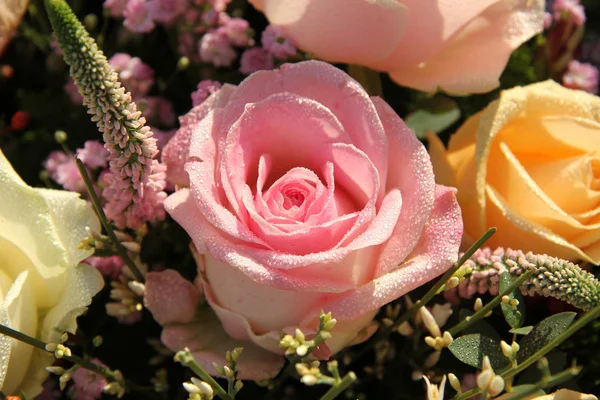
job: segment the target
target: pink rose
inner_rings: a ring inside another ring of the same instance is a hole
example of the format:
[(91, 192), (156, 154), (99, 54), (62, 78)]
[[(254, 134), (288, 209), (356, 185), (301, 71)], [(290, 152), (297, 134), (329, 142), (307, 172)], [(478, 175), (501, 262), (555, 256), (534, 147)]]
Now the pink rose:
[(498, 80), (513, 50), (536, 34), (542, 31), (544, 26), (544, 0), (428, 0), (249, 0), (254, 6), (263, 11), (271, 24), (282, 27), (298, 47), (328, 61), (364, 65), (377, 70), (388, 72), (393, 80), (399, 84), (425, 91), (434, 91), (439, 88), (452, 93), (486, 92), (498, 86)]
[[(242, 375), (253, 380), (275, 374), (282, 363), (279, 341), (281, 332), (299, 328), (308, 335), (316, 331), (320, 309), (332, 313), (338, 322), (326, 344), (331, 353), (369, 336), (371, 320), (380, 307), (443, 273), (455, 262), (462, 233), (461, 215), (454, 189), (435, 184), (432, 167), (425, 148), (388, 105), (378, 97), (370, 98), (361, 86), (342, 71), (320, 61), (284, 65), (278, 70), (255, 72), (237, 87), (227, 84), (182, 119), (182, 127), (166, 147), (163, 155), (171, 181), (181, 187), (164, 202), (167, 210), (189, 233), (195, 246), (199, 273), (195, 286), (170, 272), (168, 276), (148, 274), (147, 302), (156, 319), (164, 322), (163, 342), (175, 351), (187, 345), (212, 372), (213, 346), (221, 351), (227, 335), (211, 335), (204, 340), (202, 334), (215, 319), (196, 311), (199, 293), (203, 294), (228, 335), (253, 353), (239, 361), (253, 363)], [(170, 302), (189, 311), (166, 309)], [(171, 284), (182, 289), (165, 290)]]

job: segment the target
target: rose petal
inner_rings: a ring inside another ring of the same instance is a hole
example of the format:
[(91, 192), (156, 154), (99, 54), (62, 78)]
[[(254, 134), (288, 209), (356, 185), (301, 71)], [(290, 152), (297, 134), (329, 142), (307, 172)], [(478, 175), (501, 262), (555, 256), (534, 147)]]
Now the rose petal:
[(357, 289), (337, 297), (330, 303), (324, 306), (326, 310), (331, 311), (335, 318), (351, 320), (377, 309), (389, 302), (398, 298), (412, 290), (445, 272), (458, 259), (458, 252), (463, 230), (461, 212), (455, 197), (456, 189), (436, 185), (435, 192), (435, 202), (429, 219), (423, 229), (421, 239), (410, 256), (394, 270), (369, 282)]
[[(437, 53), (452, 40), (455, 34), (492, 4), (499, 0), (464, 0), (459, 2), (449, 1), (439, 1), (431, 2), (419, 0), (402, 0), (403, 4), (408, 8), (409, 16), (406, 21), (406, 29), (402, 38), (390, 56), (373, 65), (374, 68), (385, 70), (393, 70), (399, 66), (416, 65), (427, 60)], [(359, 64), (366, 64), (362, 60)]]
[(172, 269), (168, 269), (161, 272), (151, 272), (147, 274), (145, 283), (146, 289), (144, 295), (144, 304), (152, 314), (155, 320), (162, 325), (177, 323), (188, 323), (194, 318), (200, 299), (201, 293), (196, 286), (182, 277), (178, 272)]
[[(513, 2), (497, 1), (482, 13), (478, 15), (466, 24), (450, 38), (438, 52), (417, 64), (401, 64), (398, 69), (390, 65), (386, 68), (395, 82), (425, 91), (432, 92), (440, 88), (450, 93), (484, 93), (499, 86), (499, 77), (505, 67), (511, 53), (521, 44), (543, 30), (543, 18), (544, 0), (519, 0)], [(413, 36), (407, 36), (408, 41)]]
[(236, 87), (225, 83), (220, 90), (212, 94), (202, 103), (180, 118), (180, 128), (164, 148), (162, 155), (162, 160), (167, 166), (167, 176), (169, 181), (176, 185), (185, 186), (189, 186), (189, 178), (183, 167), (188, 157), (192, 133), (196, 126), (212, 109), (224, 107)]
[(519, 214), (509, 206), (499, 193), (494, 190), (491, 186), (486, 186), (486, 192), (488, 203), (487, 216), (487, 220), (490, 225), (497, 227), (497, 233), (488, 241), (489, 247), (501, 246), (521, 249), (526, 252), (531, 251), (538, 254), (543, 254), (547, 253), (546, 249), (550, 246), (552, 247), (552, 255), (559, 258), (575, 260), (580, 259), (593, 262), (585, 253), (578, 248), (561, 237), (555, 234), (547, 228), (537, 223), (528, 220)]
[(284, 358), (280, 355), (269, 352), (247, 341), (234, 340), (223, 329), (222, 325), (210, 308), (206, 306), (201, 308), (197, 316), (197, 320), (191, 323), (166, 326), (161, 335), (162, 342), (173, 351), (177, 351), (189, 348), (196, 361), (207, 371), (212, 375), (218, 376), (213, 364), (227, 365), (225, 358), (226, 352), (238, 347), (243, 347), (243, 352), (238, 359), (238, 379), (262, 380), (274, 377), (284, 364)]
[(274, 169), (269, 173), (276, 179), (295, 167), (304, 167), (314, 171), (321, 171), (326, 162), (331, 160), (331, 146), (340, 143), (351, 143), (351, 139), (333, 113), (318, 102), (289, 93), (278, 93), (254, 104), (247, 104), (243, 113), (230, 129), (220, 171), (221, 178), (229, 203), (241, 219), (245, 217), (240, 208), (242, 193), (248, 183), (257, 181), (258, 163), (261, 155), (269, 154)]
[(434, 187), (435, 183), (432, 166), (426, 150), (413, 133), (387, 104), (381, 98), (372, 98), (388, 136), (389, 152), (392, 156), (389, 160), (386, 190), (399, 189), (402, 195), (402, 209), (391, 238), (384, 246), (376, 276), (381, 276), (395, 267), (399, 261), (406, 258), (420, 238), (423, 227), (428, 219), (430, 211), (434, 202)]
[[(237, 268), (254, 281), (282, 289), (291, 289), (301, 291), (314, 291), (339, 292), (354, 287), (343, 277), (356, 275), (355, 271), (359, 266), (351, 267), (355, 262), (364, 263), (364, 259), (358, 259), (353, 254), (352, 249), (340, 248), (326, 252), (297, 256), (258, 248), (238, 242), (234, 242), (217, 230), (204, 217), (196, 205), (188, 190), (182, 189), (168, 197), (164, 205), (171, 215), (189, 234), (200, 253), (211, 254), (214, 258)], [(385, 227), (378, 227), (383, 231), (375, 235), (365, 235), (360, 244), (367, 246), (371, 243), (377, 244), (376, 240), (385, 240)], [(321, 269), (322, 274), (306, 273), (308, 265), (316, 270)], [(364, 268), (360, 263), (360, 269)]]
[[(300, 63), (283, 65), (280, 69), (271, 71), (260, 71), (246, 78), (238, 87), (231, 99), (227, 109), (226, 126), (232, 125), (244, 111), (246, 104), (259, 102), (273, 94), (287, 92), (316, 101), (334, 114), (350, 137), (354, 145), (365, 153), (375, 166), (379, 174), (381, 182), (385, 182), (387, 178), (388, 146), (385, 132), (370, 98), (361, 85), (352, 79), (342, 71), (327, 63), (316, 61), (308, 61)], [(383, 186), (380, 187), (379, 202), (383, 197)]]
[[(38, 325), (38, 314), (34, 298), (32, 291), (33, 289), (29, 271), (24, 271), (18, 275), (10, 289), (6, 294), (4, 300), (0, 306), (7, 314), (9, 322), (7, 326), (30, 336), (36, 337)], [(8, 369), (5, 371), (0, 371), (0, 379), (2, 392), (11, 395), (16, 394), (27, 374), (34, 348), (25, 343), (12, 338), (10, 354), (12, 361), (8, 363)], [(39, 381), (36, 385), (40, 386)]]
[(30, 277), (34, 282), (36, 303), (39, 307), (51, 307), (58, 301), (65, 284), (66, 274), (59, 272), (71, 267), (92, 254), (93, 250), (77, 250), (80, 241), (87, 237), (86, 226), (96, 231), (100, 231), (100, 224), (90, 205), (80, 199), (79, 194), (72, 192), (32, 188), (25, 184), (14, 170), (4, 155), (0, 151), (0, 180), (12, 190), (4, 190), (2, 196), (2, 206), (0, 210), (0, 246), (12, 255), (7, 254), (2, 269), (13, 278), (30, 265), (35, 266)]
[(401, 2), (393, 0), (377, 0), (373, 1), (355, 0), (333, 0), (323, 1), (301, 0), (251, 0), (252, 5), (264, 11), (272, 24), (282, 26), (300, 47), (308, 50), (319, 58), (334, 62), (365, 64), (378, 61), (390, 55), (402, 36), (408, 15), (408, 10)]

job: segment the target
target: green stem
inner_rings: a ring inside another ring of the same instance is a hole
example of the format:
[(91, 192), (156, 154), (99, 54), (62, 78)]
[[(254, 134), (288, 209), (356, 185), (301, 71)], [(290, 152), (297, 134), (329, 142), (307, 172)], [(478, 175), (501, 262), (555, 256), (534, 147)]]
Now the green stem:
[[(586, 313), (562, 333), (549, 342), (525, 361), (519, 364), (517, 367), (509, 369), (501, 374), (502, 378), (506, 379), (512, 377), (521, 372), (533, 364), (575, 333), (580, 329), (593, 320), (600, 317), (600, 304)], [(454, 398), (456, 400), (462, 400), (467, 399), (481, 392), (479, 388), (474, 388), (469, 391), (464, 393), (459, 396)]]
[(509, 400), (519, 400), (524, 399), (542, 389), (548, 388), (559, 385), (565, 382), (575, 376), (579, 373), (581, 369), (576, 367), (572, 367), (561, 372), (557, 374), (541, 379), (538, 383), (526, 390), (521, 391), (517, 392), (510, 396)]
[(224, 400), (232, 400), (232, 398), (220, 385), (213, 377), (209, 375), (203, 367), (196, 361), (193, 358), (189, 361), (185, 362), (185, 365), (189, 368), (196, 374), (204, 381), (208, 383), (219, 397)]
[[(289, 363), (282, 373), (279, 374), (273, 381), (273, 386), (276, 387), (280, 385), (287, 377), (291, 375), (296, 371), (295, 366), (298, 363), (302, 361), (302, 359), (307, 357), (322, 343), (326, 340), (319, 333), (313, 340), (314, 341), (314, 345), (308, 348), (307, 352), (304, 356), (300, 356), (296, 355), (288, 359)], [(266, 398), (268, 399), (275, 394), (276, 390), (273, 390), (268, 393)]]
[(353, 64), (349, 64), (347, 70), (349, 75), (351, 76), (362, 85), (369, 95), (374, 96), (378, 96), (383, 98), (383, 93), (380, 75), (381, 74), (377, 71), (372, 70), (366, 67)]
[(114, 231), (103, 210), (99, 199), (93, 187), (91, 180), (83, 163), (79, 158), (75, 158), (78, 168), (97, 214), (102, 224), (115, 247), (119, 255), (132, 272), (137, 280), (143, 283), (145, 280), (143, 275), (132, 260), (128, 255), (126, 249), (121, 244), (115, 234)]
[[(46, 343), (8, 327), (0, 324), (0, 333), (20, 341), (47, 352), (52, 353), (51, 351), (46, 350)], [(117, 380), (114, 373), (108, 369), (77, 356), (73, 355), (71, 356), (64, 356), (62, 358), (73, 363), (78, 364), (82, 367), (93, 372), (100, 374), (113, 381)]]
[(468, 249), (460, 259), (442, 276), (430, 290), (397, 320), (392, 325), (381, 330), (381, 334), (378, 336), (385, 336), (402, 324), (415, 316), (417, 312), (439, 293), (438, 292), (442, 287), (467, 260), (496, 232), (496, 228), (492, 227)]
[(350, 372), (345, 375), (343, 379), (337, 385), (332, 387), (322, 396), (320, 400), (333, 400), (355, 382), (357, 378), (354, 372)]
[(504, 290), (501, 292), (482, 308), (474, 314), (448, 330), (449, 333), (453, 336), (469, 327), (484, 317), (491, 310), (501, 303), (502, 297), (511, 293), (519, 287), (534, 274), (535, 271), (529, 270), (523, 274)]

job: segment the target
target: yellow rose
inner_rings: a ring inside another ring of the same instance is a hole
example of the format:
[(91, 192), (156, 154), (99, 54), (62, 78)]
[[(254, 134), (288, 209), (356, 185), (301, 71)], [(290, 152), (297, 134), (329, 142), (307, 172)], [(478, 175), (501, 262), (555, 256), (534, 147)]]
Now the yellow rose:
[[(63, 331), (76, 332), (76, 317), (81, 314), (90, 303), (92, 297), (103, 287), (103, 279), (95, 268), (78, 262), (91, 255), (92, 250), (78, 250), (77, 246), (87, 235), (85, 227), (100, 230), (99, 222), (92, 210), (76, 193), (63, 191), (32, 188), (23, 182), (0, 150), (0, 192), (2, 196), (0, 203), (0, 323), (46, 342), (57, 342)], [(51, 354), (0, 334), (0, 390), (6, 395), (18, 395), (22, 390), (29, 399), (34, 397), (42, 390), (41, 385), (47, 374), (44, 369), (54, 361)]]
[(463, 211), (466, 242), (476, 239), (490, 227), (495, 226), (499, 229), (489, 242), (489, 246), (502, 246), (574, 260), (583, 260), (600, 264), (600, 98), (584, 92), (567, 89), (551, 81), (503, 91), (498, 99), (481, 112), (467, 120), (450, 141), (448, 151), (434, 135), (429, 136), (431, 157), (438, 183), (458, 187), (458, 200)]
[[(554, 393), (546, 395), (534, 397), (528, 397), (525, 399), (534, 400), (598, 400), (596, 396), (589, 394), (585, 394), (565, 389), (562, 389)], [(511, 396), (511, 393), (507, 393), (495, 399), (496, 400), (510, 400)]]

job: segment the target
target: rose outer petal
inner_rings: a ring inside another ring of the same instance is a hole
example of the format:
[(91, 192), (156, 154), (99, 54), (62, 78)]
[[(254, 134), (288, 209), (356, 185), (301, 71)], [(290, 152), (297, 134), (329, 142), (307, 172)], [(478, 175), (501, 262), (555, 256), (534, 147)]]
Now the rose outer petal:
[(164, 325), (176, 323), (186, 323), (194, 319), (200, 299), (201, 293), (197, 287), (187, 280), (182, 277), (178, 272), (172, 269), (167, 269), (160, 272), (151, 272), (147, 274), (145, 283), (146, 289), (144, 295), (144, 304), (152, 314), (154, 318), (159, 324)]
[(284, 364), (284, 358), (280, 355), (269, 352), (247, 341), (242, 341), (231, 338), (223, 329), (222, 324), (210, 308), (207, 306), (200, 309), (195, 320), (187, 324), (177, 324), (166, 326), (161, 334), (161, 340), (171, 351), (177, 351), (189, 348), (196, 361), (207, 371), (212, 375), (217, 376), (217, 372), (212, 364), (228, 365), (225, 357), (226, 352), (238, 347), (244, 347), (238, 363), (238, 378), (252, 380), (262, 380), (274, 377)]
[(390, 239), (384, 244), (378, 268), (375, 276), (381, 276), (396, 267), (398, 263), (405, 259), (420, 239), (422, 230), (429, 217), (430, 211), (434, 203), (435, 180), (429, 156), (425, 148), (418, 140), (415, 135), (404, 123), (388, 104), (378, 97), (374, 97), (373, 102), (388, 136), (389, 152), (393, 156), (389, 158), (386, 192), (395, 189), (400, 190), (402, 198), (400, 215), (395, 225), (394, 231)]
[(202, 103), (180, 118), (180, 126), (175, 135), (164, 148), (162, 154), (162, 160), (167, 166), (167, 177), (170, 182), (176, 185), (185, 186), (189, 186), (189, 178), (187, 172), (185, 172), (184, 167), (188, 157), (192, 133), (198, 123), (214, 108), (220, 108), (224, 106), (235, 89), (234, 85), (225, 84), (221, 89), (210, 96)]
[(382, 60), (392, 54), (404, 31), (409, 14), (408, 9), (398, 0), (376, 0), (372, 1), (358, 0), (250, 0), (253, 5), (263, 11), (273, 25), (282, 26), (300, 48), (308, 50), (319, 58), (334, 62), (365, 64)]

